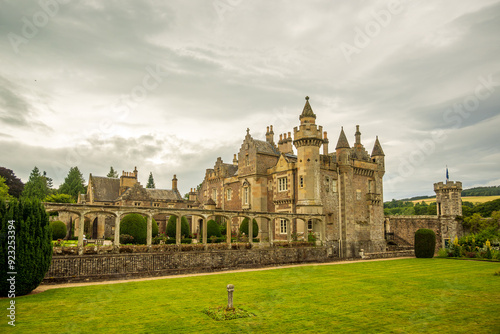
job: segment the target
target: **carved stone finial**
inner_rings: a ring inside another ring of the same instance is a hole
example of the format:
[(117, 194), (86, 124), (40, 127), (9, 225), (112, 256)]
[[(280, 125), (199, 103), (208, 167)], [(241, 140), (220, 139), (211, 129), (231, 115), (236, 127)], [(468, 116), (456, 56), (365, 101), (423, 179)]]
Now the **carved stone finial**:
[(309, 96), (306, 96), (305, 99), (308, 100), (309, 100)]

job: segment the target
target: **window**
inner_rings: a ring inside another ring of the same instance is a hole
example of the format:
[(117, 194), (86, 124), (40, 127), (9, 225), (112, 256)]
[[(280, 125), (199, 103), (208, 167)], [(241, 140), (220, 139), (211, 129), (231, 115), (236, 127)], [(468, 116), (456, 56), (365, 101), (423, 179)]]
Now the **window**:
[(337, 180), (332, 180), (332, 190), (333, 192), (337, 192)]
[(134, 202), (134, 206), (140, 206), (141, 204), (141, 202)]
[(303, 176), (300, 176), (300, 188), (303, 188), (304, 186), (304, 180)]
[(280, 192), (288, 190), (287, 189), (287, 177), (283, 177), (278, 179), (278, 186), (280, 187), (278, 187)]
[(153, 203), (154, 208), (155, 207), (159, 207), (160, 205), (160, 203)]
[(212, 195), (212, 199), (215, 201), (217, 201), (217, 189), (213, 189)]
[(227, 189), (227, 199), (228, 201), (231, 200), (232, 194), (232, 189)]
[(249, 189), (248, 187), (244, 187), (243, 190), (243, 204), (249, 204)]
[(325, 188), (326, 192), (329, 192), (330, 188), (329, 190), (330, 186), (330, 181), (329, 177), (326, 177), (325, 182), (326, 184)]
[(312, 231), (313, 229), (313, 224), (312, 220), (308, 220), (308, 231)]
[(280, 220), (280, 233), (282, 234), (286, 234), (287, 232), (287, 220), (282, 218)]

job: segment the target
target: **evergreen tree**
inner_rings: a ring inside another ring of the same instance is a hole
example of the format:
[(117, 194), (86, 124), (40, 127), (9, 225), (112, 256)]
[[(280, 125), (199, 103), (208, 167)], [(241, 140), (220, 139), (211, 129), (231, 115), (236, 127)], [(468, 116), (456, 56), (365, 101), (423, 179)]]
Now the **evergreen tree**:
[(68, 175), (65, 179), (64, 183), (60, 186), (59, 191), (62, 194), (66, 194), (70, 195), (75, 201), (78, 199), (78, 195), (85, 192), (85, 187), (84, 185), (85, 181), (82, 174), (76, 166), (70, 168)]
[(146, 184), (146, 188), (155, 188), (155, 185), (153, 175), (151, 171), (150, 173), (147, 185)]
[(111, 165), (110, 170), (107, 175), (107, 177), (113, 178), (117, 178), (119, 177), (117, 172), (116, 172), (112, 166)]
[[(33, 199), (28, 199), (20, 201), (15, 199), (7, 203), (0, 200), (0, 257), (1, 261), (0, 280), (0, 296), (9, 296), (12, 292), (17, 296), (28, 294), (40, 284), (47, 272), (51, 264), (52, 254), (51, 234), (49, 226), (49, 217), (45, 209), (39, 200)], [(12, 277), (15, 279), (15, 292), (10, 291), (10, 281), (6, 281)], [(12, 249), (15, 245), (15, 262), (9, 260), (9, 253)], [(17, 274), (7, 274), (14, 271)], [(10, 237), (15, 235), (15, 239)]]
[(11, 197), (9, 194), (9, 187), (5, 184), (5, 180), (4, 178), (0, 176), (0, 200), (2, 200), (6, 201), (11, 199)]
[(43, 171), (43, 178), (44, 178), (48, 189), (51, 189), (53, 186), (53, 179), (47, 176), (47, 175), (46, 171)]
[(22, 193), (22, 198), (29, 198), (42, 200), (49, 194), (49, 190), (46, 177), (41, 174), (39, 169), (35, 166), (31, 173)]
[(13, 171), (4, 167), (0, 167), (0, 176), (1, 176), (5, 179), (5, 183), (9, 188), (9, 194), (14, 197), (18, 198), (20, 197), (23, 190), (24, 186), (23, 182), (18, 178), (15, 175)]

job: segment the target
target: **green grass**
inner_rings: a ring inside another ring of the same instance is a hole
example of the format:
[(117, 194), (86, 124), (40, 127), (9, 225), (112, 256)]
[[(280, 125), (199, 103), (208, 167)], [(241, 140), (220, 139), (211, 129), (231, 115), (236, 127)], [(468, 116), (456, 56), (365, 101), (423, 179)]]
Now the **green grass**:
[[(272, 270), (169, 279), (49, 290), (40, 294), (16, 298), (17, 311), (16, 328), (8, 328), (11, 333), (194, 333), (236, 333), (243, 332), (266, 333), (331, 333), (335, 332), (392, 333), (500, 333), (500, 276), (494, 275), (500, 268), (498, 263), (436, 259), (410, 259), (321, 266), (309, 266)], [(226, 305), (227, 299), (226, 284), (235, 284), (234, 305), (257, 315), (253, 317), (217, 322), (202, 312), (207, 308)], [(1, 299), (0, 307), (3, 312), (0, 332), (7, 333), (6, 309), (9, 299)]]

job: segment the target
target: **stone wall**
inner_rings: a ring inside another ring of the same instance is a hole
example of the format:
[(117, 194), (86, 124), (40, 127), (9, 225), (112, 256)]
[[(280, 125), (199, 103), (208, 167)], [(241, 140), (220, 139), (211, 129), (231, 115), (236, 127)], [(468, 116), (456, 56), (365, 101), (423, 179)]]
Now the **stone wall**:
[(177, 274), (207, 272), (243, 268), (254, 268), (298, 263), (319, 262), (333, 261), (331, 248), (323, 247), (305, 247), (303, 248), (282, 248), (238, 250), (224, 250), (201, 252), (147, 253), (137, 254), (116, 254), (69, 256), (54, 256), (49, 270), (44, 279), (43, 283), (56, 283), (93, 281), (139, 277), (172, 275)]
[(421, 228), (432, 229), (436, 234), (436, 250), (443, 247), (445, 239), (454, 239), (456, 235), (460, 238), (463, 234), (462, 224), (453, 217), (423, 216), (386, 216), (386, 228), (385, 226), (386, 232), (390, 232), (394, 233), (394, 242), (400, 246), (414, 246), (414, 235), (417, 230)]

